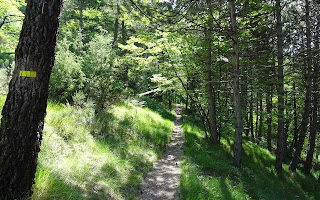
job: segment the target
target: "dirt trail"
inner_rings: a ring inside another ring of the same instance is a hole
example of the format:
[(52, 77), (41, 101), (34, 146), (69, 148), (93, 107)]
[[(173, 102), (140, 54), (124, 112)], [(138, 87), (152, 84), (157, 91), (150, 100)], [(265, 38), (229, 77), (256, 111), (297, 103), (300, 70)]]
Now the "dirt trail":
[(181, 172), (180, 166), (182, 158), (183, 152), (183, 147), (185, 140), (183, 132), (181, 125), (181, 120), (182, 108), (179, 104), (176, 107), (176, 112), (177, 114), (174, 123), (175, 124), (173, 133), (172, 134), (172, 138), (165, 153), (162, 158), (154, 164), (154, 169), (148, 173), (143, 183), (138, 200), (169, 200), (173, 199), (175, 200), (179, 199), (179, 180)]

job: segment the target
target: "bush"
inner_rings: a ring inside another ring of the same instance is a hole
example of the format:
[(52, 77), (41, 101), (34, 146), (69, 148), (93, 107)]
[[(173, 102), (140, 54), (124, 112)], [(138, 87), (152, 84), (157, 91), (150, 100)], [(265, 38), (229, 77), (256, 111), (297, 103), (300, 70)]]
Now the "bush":
[(53, 68), (51, 77), (50, 81), (49, 90), (50, 98), (57, 100), (64, 103), (67, 101), (72, 101), (72, 95), (74, 95), (76, 91), (82, 90), (84, 86), (85, 75), (82, 71), (81, 64), (81, 59), (69, 50), (69, 45), (65, 39), (58, 45), (58, 49), (56, 56), (55, 64)]
[(118, 99), (124, 88), (124, 83), (119, 78), (119, 71), (114, 65), (114, 60), (116, 56), (112, 49), (111, 41), (108, 36), (104, 35), (99, 35), (94, 39), (87, 44), (87, 52), (84, 56), (83, 67), (83, 71), (86, 76), (85, 89), (85, 93), (87, 93), (89, 98), (91, 98), (101, 107), (105, 107), (107, 104), (117, 102)]
[(112, 47), (111, 39), (106, 35), (98, 35), (87, 44), (83, 44), (81, 40), (81, 33), (78, 38), (74, 38), (67, 36), (59, 42), (58, 47), (55, 64), (52, 73), (49, 90), (51, 99), (57, 100), (63, 103), (73, 101), (72, 96), (76, 96), (76, 92), (82, 92), (86, 98), (92, 99), (98, 106), (103, 108), (110, 104), (117, 102), (124, 92), (124, 81), (120, 79), (120, 72), (119, 68), (115, 66), (114, 62), (116, 55)]

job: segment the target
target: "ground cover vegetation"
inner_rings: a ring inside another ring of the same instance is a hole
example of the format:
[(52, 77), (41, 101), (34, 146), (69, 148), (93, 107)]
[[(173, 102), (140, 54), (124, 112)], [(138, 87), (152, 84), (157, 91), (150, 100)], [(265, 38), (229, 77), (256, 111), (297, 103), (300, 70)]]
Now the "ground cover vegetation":
[[(162, 105), (152, 100), (148, 99), (137, 101), (129, 101), (113, 106), (107, 111), (100, 110), (96, 115), (93, 102), (84, 102), (82, 98), (80, 103), (73, 105), (50, 102), (48, 106), (41, 151), (39, 155), (38, 166), (33, 187), (34, 192), (31, 199), (127, 199), (133, 199), (137, 196), (141, 181), (153, 164), (162, 154), (171, 137), (173, 126), (174, 113), (164, 109)], [(1, 102), (3, 106), (4, 97)]]
[[(186, 116), (184, 126), (187, 142), (181, 182), (183, 196), (187, 199), (197, 198), (256, 199), (288, 198), (317, 199), (317, 178), (320, 182), (318, 117), (319, 47), (319, 0), (237, 0), (219, 1), (203, 0), (199, 1), (187, 0), (129, 0), (65, 0), (62, 12), (54, 66), (50, 75), (48, 113), (45, 123), (44, 134), (34, 134), (42, 144), (38, 164), (32, 199), (51, 198), (59, 188), (67, 190), (54, 198), (98, 198), (107, 197), (119, 199), (135, 198), (135, 194), (127, 191), (136, 191), (143, 176), (168, 142), (173, 113), (161, 109), (154, 99), (171, 110), (175, 102), (183, 103), (186, 114), (200, 119), (195, 123)], [(14, 67), (22, 67), (15, 60), (15, 52), (27, 4), (43, 3), (43, 0), (0, 0), (0, 39), (1, 93), (6, 94), (10, 77), (17, 77), (18, 70), (13, 71)], [(5, 131), (1, 131), (0, 145), (5, 149), (7, 138)], [(26, 188), (17, 198), (32, 193), (32, 188)], [(5, 171), (0, 166), (0, 181), (4, 181)], [(1, 165), (7, 155), (0, 154)], [(2, 116), (8, 116), (8, 109), (4, 109)], [(139, 169), (140, 164), (146, 164), (146, 168)], [(140, 99), (147, 95), (153, 99)]]
[(232, 137), (228, 136), (222, 138), (219, 145), (213, 145), (206, 142), (204, 131), (199, 120), (195, 119), (190, 116), (184, 116), (184, 120), (183, 127), (186, 138), (186, 146), (182, 169), (181, 184), (181, 188), (183, 199), (289, 199), (319, 199), (319, 185), (316, 178), (319, 174), (318, 170), (312, 170), (311, 175), (307, 176), (300, 172), (294, 173), (289, 170), (289, 162), (284, 163), (283, 175), (279, 176), (274, 168), (275, 156), (264, 147), (259, 146), (250, 139), (244, 140), (243, 147), (243, 168), (240, 170), (232, 165)]

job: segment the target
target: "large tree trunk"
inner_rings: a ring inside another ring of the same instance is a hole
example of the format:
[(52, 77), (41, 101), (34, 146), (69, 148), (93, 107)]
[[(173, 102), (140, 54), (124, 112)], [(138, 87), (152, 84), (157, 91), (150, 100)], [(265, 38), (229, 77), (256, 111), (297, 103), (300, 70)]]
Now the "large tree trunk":
[(311, 49), (311, 37), (310, 30), (309, 9), (309, 1), (307, 0), (305, 1), (306, 17), (306, 24), (307, 50), (307, 63), (305, 79), (306, 79), (306, 92), (304, 110), (303, 118), (301, 124), (301, 131), (299, 135), (298, 140), (296, 145), (296, 149), (292, 160), (290, 165), (290, 169), (291, 171), (295, 171), (299, 162), (305, 139), (306, 134), (308, 129), (309, 120), (309, 116), (311, 101), (312, 80), (311, 75), (312, 66)]
[(235, 121), (235, 129), (234, 150), (234, 157), (233, 164), (237, 167), (241, 167), (242, 153), (242, 123), (241, 102), (240, 96), (239, 65), (239, 48), (238, 35), (236, 22), (235, 9), (235, 4), (234, 0), (230, 0), (230, 15), (232, 30), (232, 35), (231, 35), (233, 42), (233, 87), (234, 99)]
[[(315, 55), (314, 65), (313, 70), (314, 68), (313, 75), (313, 103), (311, 127), (310, 130), (309, 147), (306, 160), (304, 167), (304, 171), (309, 174), (312, 166), (312, 162), (315, 148), (316, 137), (318, 129), (318, 89), (319, 69), (319, 61), (317, 57), (317, 55)], [(315, 49), (319, 49), (319, 32), (316, 36), (315, 43)]]
[(57, 40), (62, 0), (29, 0), (27, 5), (26, 14), (16, 52), (15, 60), (16, 66), (14, 70), (12, 79), (9, 86), (9, 90), (5, 104), (2, 111), (0, 134), (0, 200), (6, 197), (10, 199), (15, 198), (20, 199), (31, 194), (31, 188), (33, 184), (37, 165), (37, 159), (42, 137), (42, 133), (47, 103), (49, 79), (54, 62), (55, 50)]
[(284, 158), (285, 150), (285, 143), (284, 122), (284, 84), (283, 63), (283, 39), (282, 30), (281, 9), (280, 0), (276, 0), (276, 14), (277, 22), (276, 26), (277, 32), (277, 48), (278, 70), (278, 83), (277, 87), (278, 97), (278, 129), (277, 142), (276, 159), (275, 168), (277, 172), (278, 173), (282, 173), (282, 166)]

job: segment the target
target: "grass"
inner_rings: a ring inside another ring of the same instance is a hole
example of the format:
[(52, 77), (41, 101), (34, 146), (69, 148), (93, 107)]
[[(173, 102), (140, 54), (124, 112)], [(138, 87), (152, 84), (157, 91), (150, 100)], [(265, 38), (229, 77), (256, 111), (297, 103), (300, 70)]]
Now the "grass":
[[(44, 133), (35, 181), (33, 188), (34, 192), (31, 200), (60, 199), (134, 199), (137, 195), (141, 182), (146, 174), (152, 167), (153, 163), (157, 160), (170, 140), (172, 130), (174, 125), (172, 121), (174, 114), (164, 109), (158, 104), (150, 99), (142, 103), (138, 101), (128, 102), (118, 106), (113, 107), (107, 111), (95, 111), (91, 103), (84, 104), (83, 108), (53, 103), (49, 103), (45, 123)], [(155, 105), (159, 108), (158, 112), (153, 111)]]
[(284, 166), (284, 172), (282, 176), (278, 176), (274, 169), (275, 156), (267, 150), (247, 141), (243, 142), (243, 167), (239, 169), (232, 166), (232, 138), (228, 137), (222, 137), (220, 145), (210, 145), (205, 140), (205, 135), (202, 129), (197, 125), (199, 123), (193, 118), (188, 116), (184, 116), (183, 128), (186, 138), (186, 145), (184, 158), (182, 166), (181, 191), (184, 199), (221, 199), (225, 200), (246, 199), (286, 199), (290, 200), (295, 199), (305, 199), (312, 200), (320, 199), (320, 187), (315, 177), (317, 177), (318, 173), (312, 170), (312, 175), (305, 175), (298, 170), (297, 173), (290, 172), (286, 163)]
[[(141, 100), (130, 101), (111, 108), (107, 111), (96, 111), (91, 103), (87, 102), (80, 107), (59, 104), (50, 102), (48, 106), (43, 138), (33, 190), (32, 200), (71, 199), (83, 200), (92, 199), (135, 199), (138, 194), (141, 182), (148, 171), (152, 169), (152, 164), (159, 158), (170, 140), (173, 124), (174, 114), (165, 109), (158, 103), (150, 99), (146, 98)], [(267, 150), (249, 141), (244, 140), (243, 147), (243, 167), (239, 169), (232, 166), (232, 137), (223, 137), (219, 145), (208, 144), (205, 140), (205, 134), (195, 117), (183, 116), (183, 127), (186, 139), (185, 153), (182, 165), (181, 190), (183, 198), (192, 200), (213, 199), (233, 200), (242, 199), (306, 199), (315, 200), (320, 199), (320, 187), (315, 177), (319, 177), (317, 172), (313, 169), (311, 175), (305, 175), (298, 168), (297, 173), (290, 172), (286, 163), (284, 167), (284, 172), (282, 176), (278, 176), (274, 169), (275, 156)], [(4, 104), (5, 98), (0, 97), (0, 105)]]

